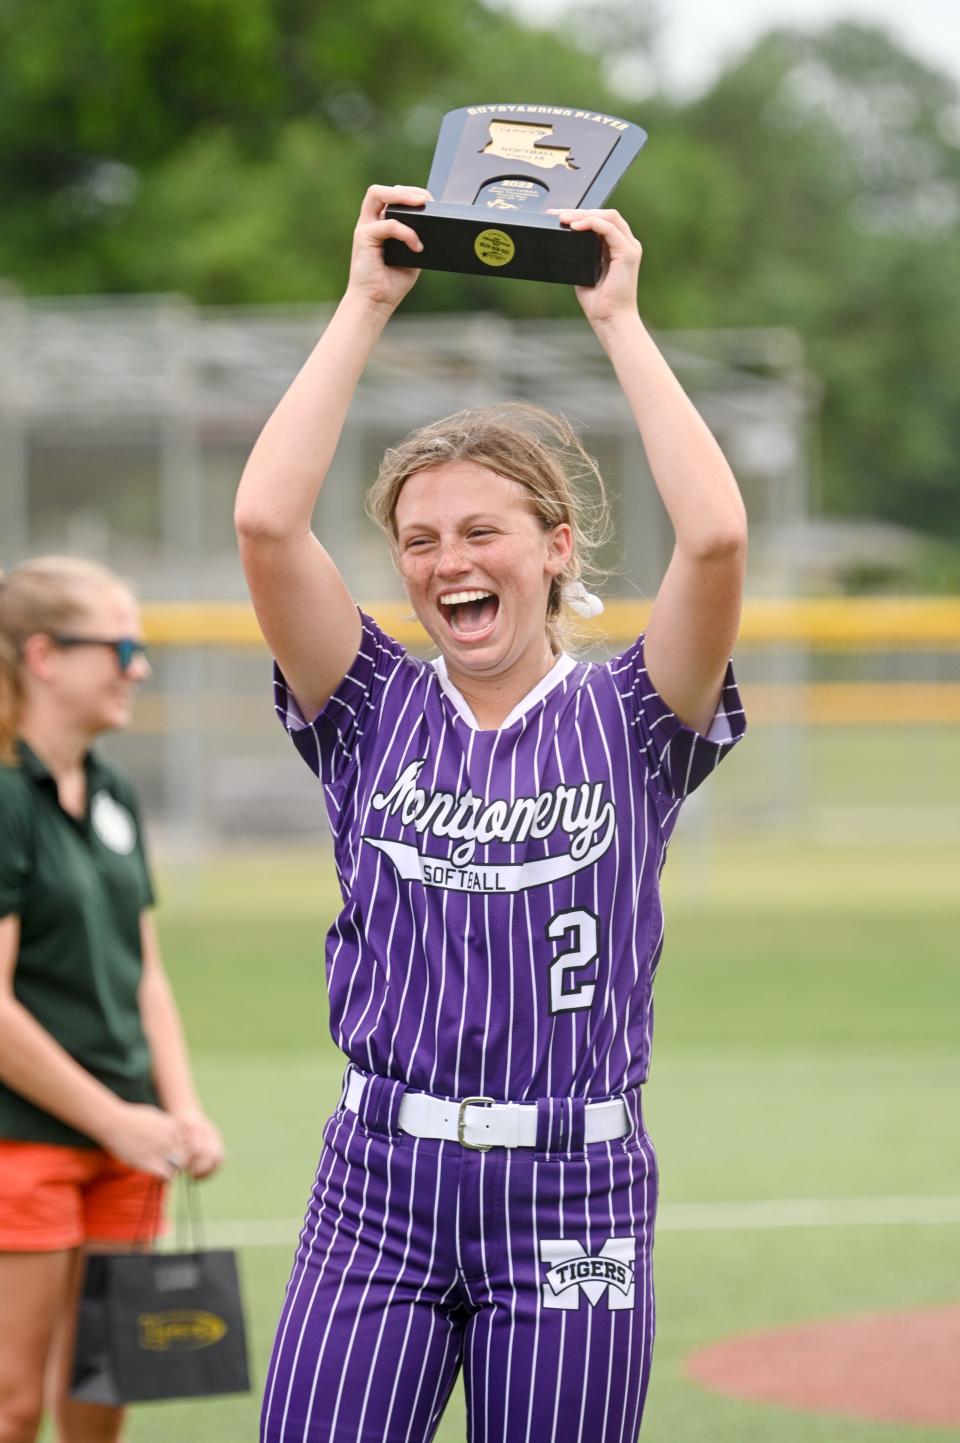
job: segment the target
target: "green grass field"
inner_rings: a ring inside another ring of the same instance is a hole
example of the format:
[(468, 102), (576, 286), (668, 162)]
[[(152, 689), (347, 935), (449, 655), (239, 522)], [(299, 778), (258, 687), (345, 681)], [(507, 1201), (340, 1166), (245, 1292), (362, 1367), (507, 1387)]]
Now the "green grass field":
[[(957, 1300), (960, 1223), (945, 1221), (726, 1226), (723, 1205), (781, 1199), (858, 1200), (960, 1197), (960, 1173), (952, 1102), (960, 1087), (957, 1035), (960, 846), (812, 850), (797, 843), (737, 840), (706, 850), (697, 838), (679, 838), (667, 869), (667, 946), (657, 986), (657, 1034), (647, 1111), (663, 1170), (662, 1221), (656, 1247), (659, 1326), (644, 1432), (645, 1443), (853, 1443), (943, 1440), (945, 1432), (800, 1414), (711, 1396), (683, 1380), (681, 1363), (691, 1348), (730, 1334), (800, 1320)], [(337, 898), (325, 853), (305, 849), (164, 872), (160, 921), (168, 967), (177, 989), (204, 1098), (228, 1137), (229, 1165), (203, 1192), (204, 1213), (214, 1239), (229, 1237), (240, 1224), (279, 1222), (278, 1241), (240, 1249), (255, 1373), (260, 1383), (326, 1116), (338, 1090), (341, 1062), (327, 1036), (322, 964), (323, 933)], [(247, 1398), (142, 1406), (132, 1415), (129, 1443), (230, 1442), (256, 1438), (257, 1393)], [(457, 1394), (437, 1434), (442, 1443), (465, 1438), (463, 1407)]]

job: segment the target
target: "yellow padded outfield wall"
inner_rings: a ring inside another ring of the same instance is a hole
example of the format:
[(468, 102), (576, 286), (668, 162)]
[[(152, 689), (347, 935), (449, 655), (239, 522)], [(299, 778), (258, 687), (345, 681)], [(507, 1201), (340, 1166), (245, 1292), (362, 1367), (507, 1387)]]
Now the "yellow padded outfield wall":
[[(739, 645), (798, 645), (820, 650), (960, 649), (960, 598), (821, 598), (798, 600), (751, 600), (745, 603)], [(152, 602), (142, 608), (147, 639), (155, 646), (200, 645), (245, 646), (263, 644), (251, 606), (238, 602)], [(608, 600), (602, 618), (584, 624), (585, 634), (616, 642), (627, 642), (640, 632), (649, 614), (650, 603), (625, 600)], [(389, 633), (407, 645), (425, 645), (428, 639), (406, 604), (397, 601), (361, 602)]]
[[(960, 598), (899, 597), (895, 598), (818, 598), (798, 600), (754, 599), (746, 602), (738, 648), (803, 648), (818, 652), (908, 651), (945, 652), (960, 650)], [(909, 681), (749, 682), (743, 689), (752, 724), (889, 725), (917, 723), (948, 725), (960, 723), (960, 681)], [(253, 610), (247, 603), (152, 602), (142, 608), (148, 642), (157, 648), (194, 646), (263, 647)], [(643, 629), (651, 603), (612, 599), (599, 620), (583, 624), (585, 638), (595, 634), (599, 643), (625, 644)], [(425, 646), (428, 638), (403, 601), (362, 602), (392, 636), (413, 647)]]

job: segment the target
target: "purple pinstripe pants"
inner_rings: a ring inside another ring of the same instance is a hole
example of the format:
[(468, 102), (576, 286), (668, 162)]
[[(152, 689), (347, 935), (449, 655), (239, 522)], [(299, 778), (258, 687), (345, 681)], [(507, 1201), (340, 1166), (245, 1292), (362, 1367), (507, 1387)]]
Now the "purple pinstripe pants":
[(376, 1078), (365, 1089), (360, 1115), (338, 1108), (325, 1127), (323, 1151), (281, 1315), (263, 1398), (261, 1443), (425, 1443), (432, 1438), (461, 1365), (464, 1371), (469, 1443), (633, 1443), (639, 1433), (655, 1331), (651, 1255), (657, 1191), (656, 1157), (643, 1126), (638, 1092), (626, 1097), (635, 1128), (624, 1140), (583, 1144), (583, 1101), (552, 1098), (539, 1103), (537, 1147), (480, 1151), (399, 1133), (396, 1120), (403, 1084)]

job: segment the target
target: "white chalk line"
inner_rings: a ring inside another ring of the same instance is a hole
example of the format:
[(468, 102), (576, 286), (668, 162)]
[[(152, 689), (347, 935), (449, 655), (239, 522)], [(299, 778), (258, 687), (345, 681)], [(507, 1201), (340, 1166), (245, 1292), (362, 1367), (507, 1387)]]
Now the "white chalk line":
[[(902, 1197), (843, 1199), (786, 1199), (704, 1203), (666, 1203), (661, 1206), (657, 1224), (657, 1232), (712, 1232), (732, 1230), (770, 1230), (790, 1228), (826, 1228), (868, 1226), (925, 1226), (960, 1224), (960, 1196)], [(293, 1245), (302, 1225), (302, 1219), (272, 1219), (224, 1220), (204, 1223), (203, 1232), (207, 1245), (229, 1248)], [(165, 1244), (174, 1247), (176, 1229), (172, 1227)]]

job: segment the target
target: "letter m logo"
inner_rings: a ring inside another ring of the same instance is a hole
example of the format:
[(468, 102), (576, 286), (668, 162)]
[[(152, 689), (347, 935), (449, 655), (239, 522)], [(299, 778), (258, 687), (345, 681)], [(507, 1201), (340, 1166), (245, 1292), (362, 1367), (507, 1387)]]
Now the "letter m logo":
[(581, 1292), (585, 1294), (591, 1306), (596, 1306), (605, 1290), (609, 1310), (634, 1309), (635, 1238), (612, 1238), (605, 1241), (598, 1255), (588, 1255), (579, 1241), (560, 1239), (542, 1239), (539, 1246), (541, 1263), (548, 1265), (548, 1271), (542, 1285), (542, 1302), (544, 1307), (575, 1310), (579, 1307)]

